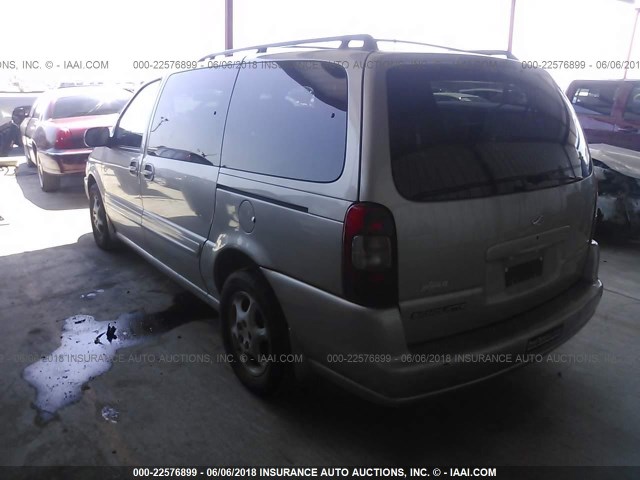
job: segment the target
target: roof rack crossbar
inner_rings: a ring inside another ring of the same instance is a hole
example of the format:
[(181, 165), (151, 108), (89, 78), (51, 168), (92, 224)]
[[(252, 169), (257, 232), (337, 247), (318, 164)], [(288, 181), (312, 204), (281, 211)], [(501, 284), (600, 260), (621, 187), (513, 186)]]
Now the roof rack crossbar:
[(370, 50), (377, 50), (376, 40), (371, 36), (367, 34), (352, 35), (307, 39), (267, 44), (227, 50), (210, 54), (203, 57), (198, 61), (204, 61), (221, 55), (228, 56), (241, 52), (254, 50), (258, 53), (266, 53), (269, 48), (286, 47), (293, 47), (302, 48), (306, 45), (317, 43), (336, 41), (340, 42), (340, 48), (347, 49), (351, 41), (361, 41), (364, 43), (359, 48)]
[(507, 50), (468, 50), (468, 52), (473, 53), (484, 55), (493, 56), (498, 55), (502, 55), (509, 59), (514, 60), (518, 60), (518, 58), (511, 52)]
[(464, 52), (468, 52), (467, 50), (435, 44), (413, 41), (408, 41), (393, 39), (374, 39), (378, 42), (383, 42), (404, 44), (424, 46), (432, 47), (451, 51)]

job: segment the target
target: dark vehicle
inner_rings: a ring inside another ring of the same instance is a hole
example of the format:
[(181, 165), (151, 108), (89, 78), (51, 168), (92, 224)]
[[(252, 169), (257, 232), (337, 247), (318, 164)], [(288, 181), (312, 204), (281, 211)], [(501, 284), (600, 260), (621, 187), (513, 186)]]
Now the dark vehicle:
[(19, 130), (12, 120), (7, 118), (0, 118), (0, 157), (4, 157), (7, 156), (19, 137)]
[(114, 124), (120, 111), (132, 94), (125, 89), (104, 87), (74, 87), (47, 91), (38, 98), (20, 127), (26, 158), (30, 166), (37, 167), (41, 188), (47, 192), (54, 191), (59, 188), (61, 176), (84, 173), (86, 161), (91, 150), (84, 142), (84, 134), (87, 129), (93, 127), (109, 127)]
[(582, 126), (590, 147), (599, 187), (598, 198), (598, 217), (599, 225), (620, 227), (634, 234), (640, 231), (640, 81), (630, 80), (578, 80), (571, 83), (567, 91), (567, 96), (571, 101)]
[(19, 128), (21, 122), (29, 111), (39, 92), (35, 93), (9, 92), (0, 92), (0, 156), (7, 156), (15, 144), (21, 148), (22, 144)]

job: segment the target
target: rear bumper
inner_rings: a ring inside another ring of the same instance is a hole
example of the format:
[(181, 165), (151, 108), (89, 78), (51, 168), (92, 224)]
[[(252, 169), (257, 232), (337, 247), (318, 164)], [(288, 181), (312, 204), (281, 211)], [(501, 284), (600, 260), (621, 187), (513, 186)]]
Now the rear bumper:
[(433, 394), (465, 386), (513, 369), (540, 358), (539, 356), (556, 348), (577, 333), (593, 315), (602, 295), (603, 287), (597, 276), (597, 245), (595, 245), (585, 270), (585, 279), (546, 303), (508, 320), (463, 333), (417, 345), (408, 346), (405, 340), (400, 314), (397, 309), (373, 310), (352, 304), (340, 298), (278, 273), (266, 270), (264, 271), (279, 299), (289, 324), (294, 348), (305, 355), (313, 369), (337, 382), (352, 391), (379, 403), (390, 404), (414, 401)]
[(80, 174), (85, 172), (85, 168), (88, 157), (92, 149), (76, 149), (72, 150), (58, 150), (38, 151), (39, 159), (45, 172), (54, 175), (61, 175)]

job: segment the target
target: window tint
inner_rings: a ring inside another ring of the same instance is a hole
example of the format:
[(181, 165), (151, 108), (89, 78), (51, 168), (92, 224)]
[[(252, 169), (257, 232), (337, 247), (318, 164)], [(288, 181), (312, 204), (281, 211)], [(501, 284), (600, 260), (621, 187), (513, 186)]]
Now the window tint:
[(602, 115), (610, 115), (613, 107), (615, 95), (617, 90), (617, 84), (602, 84), (600, 85), (586, 85), (578, 87), (572, 99), (572, 103), (577, 113), (581, 114)]
[(80, 95), (61, 97), (54, 100), (51, 114), (51, 118), (63, 118), (83, 116), (116, 114), (120, 112), (130, 97), (130, 94), (124, 90), (120, 91), (109, 91), (99, 92), (89, 95)]
[(206, 164), (218, 164), (224, 124), (230, 96), (237, 70), (226, 68), (205, 68), (173, 74), (165, 84), (151, 125), (147, 150), (149, 154), (177, 160)]
[(637, 85), (632, 89), (626, 104), (624, 112), (624, 118), (631, 121), (640, 122), (640, 85)]
[(114, 146), (122, 146), (136, 148), (140, 148), (144, 134), (158, 93), (160, 82), (156, 81), (145, 86), (138, 92), (121, 117), (115, 130), (114, 141)]
[(387, 75), (390, 149), (393, 177), (399, 193), (412, 200), (451, 200), (507, 194), (538, 189), (576, 181), (588, 175), (591, 169), (584, 139), (573, 113), (555, 85), (548, 78), (507, 67), (502, 71), (499, 67), (476, 69), (461, 65), (419, 66), (394, 66)]
[(274, 176), (317, 182), (330, 182), (336, 180), (341, 174), (344, 162), (346, 138), (347, 84), (346, 70), (333, 63), (286, 61), (258, 63), (255, 69), (244, 68), (240, 71), (231, 102), (225, 133), (222, 162), (226, 167)]

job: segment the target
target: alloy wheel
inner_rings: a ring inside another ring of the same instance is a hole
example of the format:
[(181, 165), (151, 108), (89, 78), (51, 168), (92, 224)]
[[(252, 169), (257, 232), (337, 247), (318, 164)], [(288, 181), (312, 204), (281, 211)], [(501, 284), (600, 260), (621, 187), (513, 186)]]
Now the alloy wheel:
[(271, 351), (271, 344), (263, 313), (257, 301), (245, 291), (239, 291), (233, 297), (229, 313), (230, 319), (229, 324), (233, 346), (237, 357), (250, 374), (257, 376), (263, 374), (267, 368), (269, 361), (268, 357)]
[(91, 215), (92, 221), (96, 230), (100, 235), (104, 235), (105, 229), (106, 227), (104, 219), (103, 208), (102, 202), (98, 195), (93, 195), (92, 203), (91, 208)]

